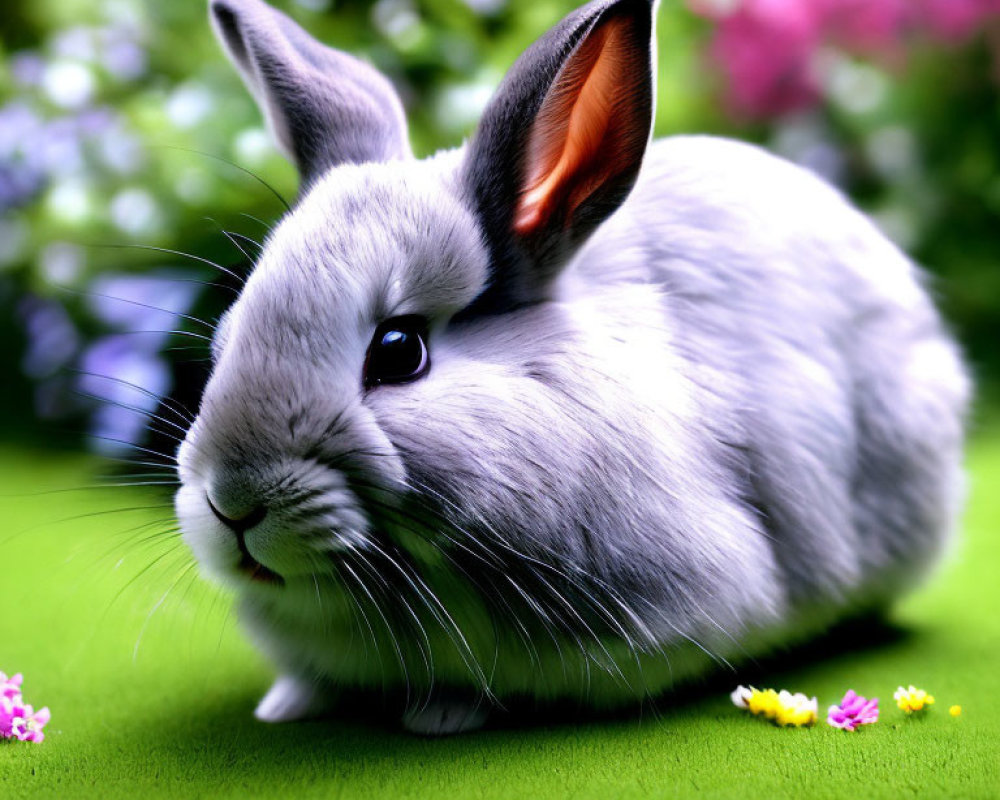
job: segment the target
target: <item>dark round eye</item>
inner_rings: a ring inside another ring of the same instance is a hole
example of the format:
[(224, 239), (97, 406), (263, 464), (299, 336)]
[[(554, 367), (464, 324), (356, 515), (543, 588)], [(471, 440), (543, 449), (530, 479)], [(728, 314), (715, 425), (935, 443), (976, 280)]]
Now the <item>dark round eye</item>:
[(430, 367), (430, 358), (426, 342), (428, 326), (427, 319), (417, 315), (408, 315), (389, 319), (381, 324), (376, 330), (368, 349), (364, 366), (363, 383), (365, 388), (369, 389), (382, 384), (395, 384), (413, 381), (427, 373)]

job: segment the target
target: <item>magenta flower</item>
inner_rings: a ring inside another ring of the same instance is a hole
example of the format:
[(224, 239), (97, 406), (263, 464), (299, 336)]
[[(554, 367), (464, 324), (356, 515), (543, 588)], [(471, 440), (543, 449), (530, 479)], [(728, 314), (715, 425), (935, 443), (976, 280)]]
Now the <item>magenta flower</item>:
[(9, 678), (5, 673), (0, 672), (0, 738), (36, 742), (41, 742), (45, 739), (43, 730), (52, 715), (46, 706), (36, 712), (31, 705), (25, 703), (21, 692), (23, 680), (22, 674), (16, 674)]
[(710, 57), (725, 76), (729, 107), (742, 116), (765, 117), (816, 104), (826, 92), (824, 64), (830, 47), (873, 58), (889, 66), (903, 66), (906, 47), (915, 39), (933, 39), (949, 43), (961, 42), (1000, 17), (1000, 0), (688, 0), (692, 10), (715, 21), (716, 27), (710, 47)]
[(852, 690), (848, 690), (840, 704), (829, 706), (827, 721), (829, 725), (849, 731), (855, 731), (860, 725), (873, 724), (879, 719), (878, 698), (868, 699), (857, 694)]
[(13, 734), (14, 704), (13, 699), (5, 696), (0, 696), (0, 738), (11, 738)]
[(0, 671), (0, 697), (11, 699), (20, 696), (22, 692), (21, 687), (23, 680), (23, 676), (19, 673), (8, 678), (4, 672)]
[(816, 3), (817, 13), (823, 16), (822, 24), (829, 38), (849, 51), (857, 51), (869, 54), (882, 54), (891, 53), (899, 47), (901, 38), (911, 22), (910, 16), (913, 12), (914, 0), (822, 0)]
[[(720, 66), (727, 79), (729, 104), (736, 113), (754, 116), (783, 112), (814, 103), (821, 95), (819, 75), (815, 67), (814, 56), (822, 41), (822, 16), (815, 12), (815, 1), (789, 0), (747, 0), (736, 5), (735, 10), (721, 15), (710, 49), (711, 60)], [(712, 10), (695, 5), (695, 9), (710, 14)]]
[(12, 736), (21, 741), (29, 741), (39, 743), (44, 740), (43, 728), (49, 722), (51, 715), (49, 709), (45, 707), (35, 712), (31, 705), (23, 705), (15, 709), (19, 713), (12, 721)]

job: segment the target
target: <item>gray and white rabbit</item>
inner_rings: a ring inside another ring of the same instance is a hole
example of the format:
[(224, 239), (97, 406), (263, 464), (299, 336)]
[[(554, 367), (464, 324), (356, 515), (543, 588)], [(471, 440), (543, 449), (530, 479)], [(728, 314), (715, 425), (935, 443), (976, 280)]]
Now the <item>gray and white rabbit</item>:
[(644, 0), (598, 0), (570, 14), (515, 62), (465, 146), (418, 161), (411, 155), (401, 103), (386, 78), (351, 56), (326, 48), (261, 0), (211, 0), (214, 29), (302, 178), (301, 199), (270, 236), (239, 298), (221, 321), (214, 342), (214, 367), (198, 416), (178, 454), (181, 482), (175, 503), (185, 539), (206, 571), (237, 590), (244, 626), (280, 672), (255, 713), (275, 722), (324, 713), (344, 691), (373, 690), (395, 699), (406, 728), (439, 734), (474, 728), (510, 697), (572, 701), (588, 708), (625, 707), (711, 669), (819, 631), (839, 618), (882, 608), (925, 573), (945, 547), (962, 499), (961, 448), (969, 385), (957, 348), (924, 291), (915, 267), (834, 189), (804, 170), (746, 144), (694, 135), (649, 143), (653, 116), (654, 5)]

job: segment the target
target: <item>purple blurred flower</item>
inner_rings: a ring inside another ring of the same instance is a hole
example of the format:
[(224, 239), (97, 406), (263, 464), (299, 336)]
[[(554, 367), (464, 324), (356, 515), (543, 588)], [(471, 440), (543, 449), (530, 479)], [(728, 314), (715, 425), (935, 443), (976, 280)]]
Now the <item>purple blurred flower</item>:
[(59, 30), (50, 39), (50, 48), (54, 54), (60, 57), (86, 62), (95, 59), (95, 41), (98, 31), (92, 27), (80, 25)]
[(38, 194), (43, 184), (43, 180), (40, 175), (32, 171), (24, 169), (16, 169), (0, 163), (0, 211), (24, 205)]
[(138, 43), (122, 38), (114, 38), (107, 43), (100, 54), (101, 61), (106, 70), (119, 81), (132, 81), (142, 77), (148, 67), (148, 58), (145, 50)]
[(108, 275), (97, 278), (91, 285), (92, 294), (87, 298), (92, 311), (104, 322), (120, 330), (131, 332), (147, 331), (158, 328), (159, 338), (157, 345), (166, 339), (170, 329), (176, 326), (180, 316), (190, 308), (198, 291), (198, 284), (186, 281), (185, 276), (165, 274), (152, 276)]
[(82, 139), (75, 117), (60, 117), (53, 120), (40, 131), (40, 135), (25, 153), (26, 159), (49, 176), (62, 175), (82, 172), (85, 164), (82, 146)]
[(24, 101), (14, 101), (0, 108), (0, 212), (26, 203), (40, 191), (44, 183), (44, 171), (31, 159), (30, 148), (24, 147), (27, 142), (37, 142), (44, 123), (35, 109)]
[(85, 110), (78, 115), (75, 121), (77, 129), (81, 135), (94, 138), (104, 135), (118, 121), (115, 112), (107, 106), (96, 106)]
[(38, 111), (28, 103), (21, 100), (17, 100), (0, 107), (0, 162), (8, 160), (21, 153), (26, 142), (34, 142), (44, 123)]
[(40, 85), (44, 74), (45, 66), (44, 58), (34, 51), (24, 51), (13, 54), (10, 58), (9, 63), (11, 74), (16, 83), (23, 87), (36, 87)]
[(829, 725), (852, 732), (862, 725), (875, 723), (879, 718), (878, 698), (867, 699), (857, 694), (852, 690), (848, 690), (840, 704), (829, 706), (827, 721)]
[(28, 344), (22, 363), (22, 369), (27, 375), (37, 378), (51, 375), (66, 365), (76, 352), (79, 345), (79, 338), (75, 327), (64, 307), (55, 301), (29, 295), (19, 303), (19, 310), (27, 336)]
[(158, 347), (146, 348), (137, 339), (147, 337), (119, 336), (107, 336), (97, 340), (85, 353), (82, 359), (79, 386), (82, 392), (104, 402), (94, 413), (91, 429), (98, 450), (108, 454), (120, 454), (142, 438), (147, 426), (146, 414), (155, 411), (161, 397), (165, 396), (171, 387), (170, 371), (165, 361), (156, 354)]
[(115, 24), (98, 29), (96, 59), (113, 79), (119, 82), (133, 81), (143, 76), (148, 68), (148, 56), (142, 41), (145, 37), (133, 26), (128, 24)]
[[(36, 380), (36, 412), (43, 417), (58, 416), (69, 408), (66, 395), (74, 390), (99, 402), (90, 423), (100, 451), (115, 454), (138, 442), (146, 431), (147, 415), (153, 412), (172, 386), (170, 368), (160, 353), (182, 315), (192, 306), (199, 284), (186, 280), (186, 273), (151, 276), (109, 275), (93, 281), (87, 301), (95, 317), (113, 332), (83, 346), (79, 333), (60, 302), (28, 295), (18, 305), (28, 344), (21, 369)], [(40, 255), (43, 271), (55, 282), (72, 282), (71, 261), (77, 252), (73, 245), (53, 242)], [(60, 372), (75, 359), (83, 375), (66, 377)]]

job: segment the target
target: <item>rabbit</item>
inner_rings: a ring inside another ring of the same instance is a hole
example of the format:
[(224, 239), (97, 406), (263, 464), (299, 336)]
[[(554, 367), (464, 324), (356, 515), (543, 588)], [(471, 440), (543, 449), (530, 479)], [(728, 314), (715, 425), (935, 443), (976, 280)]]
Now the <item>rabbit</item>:
[(255, 714), (272, 723), (328, 714), (357, 692), (379, 694), (407, 730), (428, 735), (473, 730), (519, 697), (540, 708), (569, 701), (587, 713), (635, 706), (720, 669), (822, 632), (838, 620), (882, 609), (920, 580), (947, 550), (963, 500), (962, 451), (971, 384), (958, 347), (930, 300), (917, 267), (822, 178), (749, 144), (694, 134), (650, 142), (654, 109), (654, 2), (598, 0), (575, 10), (526, 50), (506, 75), (465, 145), (421, 160), (412, 157), (402, 104), (389, 81), (366, 63), (318, 43), (286, 16), (259, 0), (210, 0), (213, 29), (302, 179), (299, 201), (269, 235), (254, 269), (213, 335), (213, 368), (195, 420), (178, 450), (176, 510), (184, 539), (207, 575), (233, 588), (244, 628), (279, 673)]

